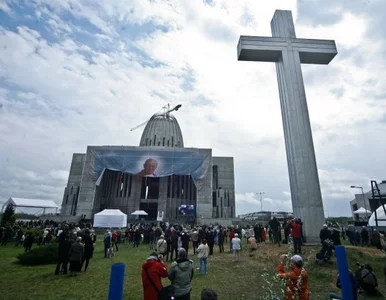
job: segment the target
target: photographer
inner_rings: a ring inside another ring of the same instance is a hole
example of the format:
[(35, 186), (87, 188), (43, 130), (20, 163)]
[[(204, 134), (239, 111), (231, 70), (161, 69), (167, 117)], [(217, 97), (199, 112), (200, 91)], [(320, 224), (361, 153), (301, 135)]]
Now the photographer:
[(160, 291), (163, 289), (161, 278), (164, 278), (168, 276), (168, 272), (166, 266), (163, 261), (163, 256), (159, 255), (155, 252), (152, 252), (145, 262), (142, 266), (142, 276), (143, 292), (144, 300), (158, 300)]
[(290, 260), (290, 271), (288, 272), (285, 271), (285, 262), (288, 256), (284, 254), (280, 256), (280, 263), (277, 267), (277, 270), (280, 277), (281, 278), (286, 281), (286, 286), (285, 291), (286, 299), (291, 300), (297, 299), (298, 300), (309, 300), (310, 296), (310, 292), (308, 288), (308, 275), (307, 271), (303, 268), (303, 260), (301, 256), (297, 255), (292, 256)]

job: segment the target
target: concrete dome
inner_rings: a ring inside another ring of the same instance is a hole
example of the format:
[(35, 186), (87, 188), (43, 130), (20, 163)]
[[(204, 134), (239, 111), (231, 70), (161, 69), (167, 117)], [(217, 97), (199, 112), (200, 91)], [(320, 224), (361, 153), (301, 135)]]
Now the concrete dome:
[(180, 127), (175, 117), (169, 113), (161, 113), (159, 114), (155, 114), (151, 117), (146, 126), (143, 132), (140, 142), (140, 146), (173, 147), (184, 147), (183, 138)]

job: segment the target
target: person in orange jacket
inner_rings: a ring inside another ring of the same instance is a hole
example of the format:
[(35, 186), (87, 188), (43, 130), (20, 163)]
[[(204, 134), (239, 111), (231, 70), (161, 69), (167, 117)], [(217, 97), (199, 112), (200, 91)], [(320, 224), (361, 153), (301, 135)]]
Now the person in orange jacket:
[(285, 295), (287, 300), (310, 300), (310, 292), (308, 288), (308, 275), (307, 271), (303, 268), (303, 260), (301, 256), (297, 255), (292, 256), (290, 260), (290, 271), (288, 272), (285, 271), (285, 260), (287, 259), (287, 255), (284, 254), (280, 256), (280, 263), (277, 267), (277, 270), (280, 277), (281, 278), (286, 281)]
[(159, 300), (159, 292), (163, 289), (161, 278), (164, 278), (168, 276), (168, 272), (166, 266), (163, 261), (163, 256), (159, 255), (155, 252), (152, 252), (145, 262), (142, 266), (142, 276), (143, 292), (144, 300)]

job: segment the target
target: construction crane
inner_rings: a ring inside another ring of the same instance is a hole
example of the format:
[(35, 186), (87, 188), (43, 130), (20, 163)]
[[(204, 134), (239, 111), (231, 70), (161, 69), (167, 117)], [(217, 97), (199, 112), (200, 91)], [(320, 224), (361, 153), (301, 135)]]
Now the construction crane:
[[(163, 109), (165, 111), (161, 114), (165, 115), (165, 116), (174, 111), (178, 111), (178, 109), (183, 105), (179, 104), (174, 107), (175, 108), (170, 109), (170, 104), (168, 104), (165, 106), (159, 111), (152, 116), (160, 115), (160, 113)], [(144, 122), (130, 129), (130, 131), (133, 131), (141, 127), (146, 125), (150, 120), (151, 118)]]

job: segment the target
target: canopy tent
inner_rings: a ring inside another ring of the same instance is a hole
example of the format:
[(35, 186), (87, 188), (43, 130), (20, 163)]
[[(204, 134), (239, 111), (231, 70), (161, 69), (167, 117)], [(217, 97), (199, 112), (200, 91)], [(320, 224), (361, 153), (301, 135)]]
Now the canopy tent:
[(143, 215), (147, 216), (149, 214), (143, 210), (137, 210), (132, 213), (131, 214), (131, 215), (135, 215), (138, 216)]
[(127, 226), (127, 215), (122, 212), (118, 209), (106, 209), (94, 215), (94, 227), (99, 228), (122, 228)]
[[(381, 205), (376, 211), (378, 223), (378, 226), (382, 226), (386, 226), (386, 217), (384, 207)], [(375, 217), (375, 211), (370, 217), (368, 223), (369, 226), (377, 226), (376, 224)], [(385, 207), (386, 209), (386, 206)]]
[(372, 212), (368, 210), (364, 209), (366, 208), (360, 207), (360, 208), (352, 213), (357, 214), (371, 214)]
[[(59, 207), (54, 201), (50, 200), (31, 199), (25, 198), (20, 198), (12, 197), (4, 203), (2, 207), (2, 213), (10, 203), (15, 209), (16, 213), (20, 212), (30, 214), (46, 214), (46, 212), (55, 213), (57, 213), (57, 211)], [(25, 209), (20, 209), (23, 208)]]

